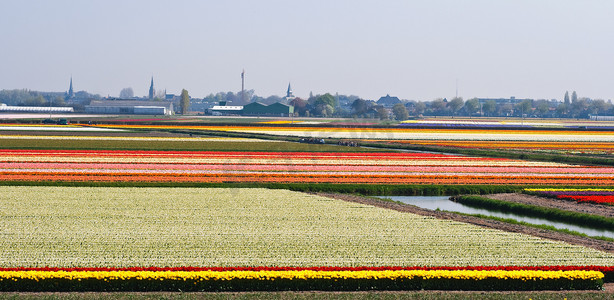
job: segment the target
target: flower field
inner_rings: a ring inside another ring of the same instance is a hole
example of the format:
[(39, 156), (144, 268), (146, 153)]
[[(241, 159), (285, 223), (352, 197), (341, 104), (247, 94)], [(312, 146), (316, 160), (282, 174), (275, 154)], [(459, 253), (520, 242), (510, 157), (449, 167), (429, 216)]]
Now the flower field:
[(614, 254), (515, 233), (509, 233), (457, 222), (426, 217), (290, 191), (258, 189), (33, 187), (5, 186), (0, 189), (0, 290), (38, 291), (43, 290), (244, 290), (293, 290), (316, 289), (352, 290), (369, 289), (546, 289), (595, 289), (600, 287), (605, 273), (610, 275)]
[[(504, 149), (609, 153), (614, 142), (614, 131), (530, 130), (477, 130), (449, 129), (304, 127), (274, 121), (256, 126), (110, 125), (88, 127), (117, 130), (111, 133), (58, 133), (48, 134), (8, 133), (0, 136), (0, 233), (0, 291), (130, 291), (375, 290), (449, 289), (454, 290), (492, 290), (601, 289), (603, 282), (614, 282), (614, 253), (531, 236), (292, 191), (238, 188), (186, 188), (201, 185), (180, 183), (251, 183), (231, 186), (259, 186), (253, 183), (279, 183), (283, 184), (338, 183), (337, 187), (372, 186), (449, 185), (458, 190), (462, 185), (533, 186), (594, 186), (589, 190), (542, 190), (551, 197), (611, 204), (614, 168), (430, 153), (388, 152), (378, 149), (221, 137), (192, 137), (192, 131), (226, 131), (312, 137), (360, 138), (463, 147), (499, 146)], [(159, 136), (141, 137), (131, 129), (161, 130)], [(114, 185), (131, 186), (178, 186), (174, 187), (92, 187)], [(178, 129), (171, 138), (164, 129)], [(59, 185), (87, 185), (91, 187), (67, 187)], [(15, 130), (32, 127), (14, 125)], [(526, 193), (542, 193), (537, 188)]]
[(570, 200), (579, 202), (588, 202), (592, 203), (614, 205), (614, 189), (554, 189), (551, 188), (547, 189), (525, 189), (525, 191), (534, 194), (541, 196), (551, 197), (559, 199)]
[(313, 138), (366, 139), (417, 140), (462, 140), (485, 141), (540, 141), (563, 142), (614, 142), (614, 130), (587, 130), (583, 131), (567, 130), (532, 129), (533, 130), (464, 129), (452, 128), (448, 129), (416, 128), (354, 128), (332, 127), (272, 126), (177, 126), (155, 125), (105, 125), (100, 127), (115, 129), (182, 129), (212, 131), (252, 133)]
[(0, 267), (7, 268), (33, 267), (186, 267), (228, 267), (271, 266), (307, 267), (328, 266), (346, 267), (357, 266), (555, 266), (559, 265), (594, 266), (614, 266), (614, 254), (516, 233), (505, 232), (462, 223), (394, 211), (381, 208), (285, 190), (189, 188), (105, 188), (83, 187), (25, 187), (7, 186), (0, 188)]
[(532, 162), (499, 158), (484, 158), (442, 154), (418, 153), (347, 153), (325, 152), (271, 152), (241, 151), (233, 152), (211, 151), (163, 151), (27, 150), (0, 150), (0, 180), (9, 181), (93, 181), (134, 182), (265, 182), (362, 183), (415, 184), (480, 184), (519, 185), (523, 184), (608, 185), (614, 185), (614, 167), (588, 167), (546, 162)]
[(575, 142), (541, 141), (502, 141), (495, 143), (488, 141), (457, 140), (453, 141), (449, 140), (389, 140), (390, 143), (405, 143), (415, 145), (421, 145), (443, 147), (468, 148), (473, 149), (486, 149), (507, 150), (530, 151), (534, 151), (554, 153), (569, 153), (573, 154), (577, 153), (594, 154), (614, 154), (614, 142)]

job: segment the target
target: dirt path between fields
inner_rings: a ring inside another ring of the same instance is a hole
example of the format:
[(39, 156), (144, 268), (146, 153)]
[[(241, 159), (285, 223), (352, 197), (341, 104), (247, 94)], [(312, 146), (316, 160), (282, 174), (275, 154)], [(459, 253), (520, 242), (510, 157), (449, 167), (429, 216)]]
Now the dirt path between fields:
[(513, 224), (506, 223), (494, 220), (485, 219), (446, 212), (429, 210), (406, 204), (353, 195), (328, 193), (315, 193), (321, 196), (353, 202), (409, 213), (434, 217), (440, 219), (452, 220), (476, 225), (484, 227), (531, 235), (552, 240), (561, 241), (572, 244), (579, 245), (611, 253), (614, 253), (614, 243), (578, 236), (536, 228)]
[(503, 193), (497, 194), (485, 195), (484, 197), (492, 199), (518, 203), (524, 204), (541, 206), (582, 213), (594, 214), (611, 218), (614, 218), (614, 205), (604, 205), (589, 203), (578, 203), (574, 201), (542, 197), (517, 193)]

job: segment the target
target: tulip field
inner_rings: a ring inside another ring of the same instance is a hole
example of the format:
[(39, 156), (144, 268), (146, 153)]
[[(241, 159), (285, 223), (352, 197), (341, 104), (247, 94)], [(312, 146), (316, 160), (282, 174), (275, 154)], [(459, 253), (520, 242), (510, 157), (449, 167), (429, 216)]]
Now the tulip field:
[[(267, 186), (406, 186), (509, 186), (527, 193), (573, 201), (611, 204), (614, 182), (614, 167), (573, 165), (565, 163), (378, 149), (327, 144), (321, 145), (238, 137), (206, 136), (207, 132), (243, 132), (306, 137), (371, 139), (461, 147), (495, 147), (523, 150), (539, 145), (562, 151), (569, 149), (609, 153), (614, 137), (613, 131), (533, 130), (449, 130), (410, 128), (368, 128), (300, 127), (277, 121), (256, 126), (94, 125), (81, 128), (100, 128), (80, 134), (0, 132), (0, 291), (135, 291), (370, 290), (409, 290), (413, 289), (492, 290), (601, 289), (603, 282), (614, 281), (614, 252), (521, 234), (283, 189), (252, 188)], [(141, 136), (131, 130), (168, 130), (188, 130), (173, 136)], [(5, 128), (32, 128), (36, 127), (10, 125)], [(204, 135), (192, 137), (192, 133), (202, 131)]]
[[(102, 273), (80, 274), (81, 268), (98, 268), (90, 271), (112, 271), (116, 268), (148, 267), (152, 266), (181, 268), (187, 266), (205, 268), (227, 267), (231, 268), (256, 266), (271, 267), (314, 267), (325, 266), (346, 267), (383, 266), (382, 270), (422, 266), (427, 267), (475, 266), (467, 269), (500, 270), (504, 273), (468, 273), (459, 277), (472, 282), (484, 276), (504, 276), (500, 280), (507, 280), (504, 270), (511, 266), (542, 266), (546, 273), (521, 273), (512, 276), (537, 276), (543, 280), (552, 276), (565, 276), (548, 266), (578, 266), (577, 270), (605, 270), (614, 265), (614, 254), (520, 234), (500, 231), (457, 222), (426, 217), (290, 191), (257, 189), (189, 188), (34, 187), (0, 186), (0, 250), (0, 288), (23, 290), (17, 283), (29, 286), (27, 277), (51, 276), (52, 286), (64, 282), (58, 276), (77, 278), (81, 276), (111, 276), (114, 282), (123, 276), (171, 276), (158, 270), (144, 274)], [(309, 273), (313, 276), (364, 276), (360, 275), (340, 275)], [(383, 273), (369, 276), (410, 276)], [(499, 288), (515, 286), (512, 279)], [(188, 273), (186, 279), (205, 275)], [(435, 276), (461, 276), (462, 272)], [(407, 273), (413, 276), (428, 276), (423, 273)], [(226, 276), (222, 272), (205, 276)], [(44, 269), (50, 267), (61, 268), (54, 270)], [(604, 266), (599, 268), (582, 266)]]
[(217, 266), (428, 266), (567, 265), (614, 265), (614, 254), (518, 234), (498, 231), (466, 224), (403, 213), (291, 191), (258, 189), (160, 188), (32, 187), (0, 187), (1, 239), (0, 267), (52, 267)]
[(548, 162), (532, 162), (500, 158), (486, 158), (444, 154), (420, 153), (346, 153), (324, 152), (188, 151), (53, 150), (0, 150), (0, 180), (9, 181), (97, 181), (120, 182), (273, 182), (296, 183), (301, 182), (326, 183), (451, 184), (486, 184), (509, 185), (536, 184), (593, 185), (597, 186), (614, 185), (614, 167), (589, 167)]
[(446, 129), (393, 127), (379, 128), (375, 127), (367, 128), (360, 128), (315, 126), (308, 127), (292, 125), (282, 126), (182, 126), (160, 125), (105, 125), (97, 127), (116, 130), (145, 129), (151, 130), (178, 129), (201, 131), (212, 131), (265, 134), (270, 135), (312, 138), (367, 139), (392, 140), (454, 140), (477, 141), (526, 141), (549, 142), (614, 142), (614, 130), (588, 130), (580, 131), (569, 129), (549, 129), (535, 128), (530, 130), (494, 129), (472, 129), (454, 128)]
[(552, 153), (589, 154), (605, 154), (609, 155), (614, 154), (614, 142), (580, 142), (538, 141), (500, 141), (496, 143), (489, 141), (455, 140), (387, 140), (387, 142), (394, 143), (431, 146), (477, 149), (515, 150), (516, 151), (532, 151)]

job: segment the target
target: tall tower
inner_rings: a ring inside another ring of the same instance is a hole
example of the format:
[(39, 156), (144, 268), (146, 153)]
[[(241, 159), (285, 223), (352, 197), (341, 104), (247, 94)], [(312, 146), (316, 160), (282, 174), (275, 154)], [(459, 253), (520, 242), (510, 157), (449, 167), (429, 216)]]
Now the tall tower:
[(287, 93), (286, 97), (288, 98), (292, 98), (294, 97), (290, 82), (289, 82), (288, 86)]
[(242, 85), (241, 92), (241, 102), (244, 103), (246, 102), (245, 96), (244, 83), (244, 79), (245, 71), (244, 68), (241, 74)]
[(74, 97), (74, 92), (73, 88), (72, 75), (70, 79), (70, 84), (68, 92), (67, 98), (70, 99)]
[(149, 100), (153, 100), (154, 98), (154, 88), (153, 75), (151, 79), (151, 84), (149, 90)]

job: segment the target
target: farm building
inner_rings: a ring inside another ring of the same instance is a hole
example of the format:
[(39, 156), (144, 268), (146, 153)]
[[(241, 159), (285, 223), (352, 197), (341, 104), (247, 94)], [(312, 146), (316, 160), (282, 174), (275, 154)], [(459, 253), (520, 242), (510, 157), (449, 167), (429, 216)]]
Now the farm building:
[(74, 112), (73, 107), (53, 107), (21, 106), (9, 106), (3, 103), (0, 106), (0, 112), (26, 113), (69, 113)]
[(378, 105), (381, 105), (387, 108), (392, 108), (395, 104), (402, 103), (402, 102), (398, 97), (394, 97), (387, 94), (386, 96), (380, 98), (377, 102)]
[(174, 111), (172, 102), (160, 101), (150, 101), (128, 100), (94, 100), (84, 108), (86, 113), (105, 114), (135, 114), (158, 115), (172, 115)]
[(294, 113), (294, 107), (290, 105), (284, 104), (279, 102), (268, 105), (263, 104), (259, 102), (253, 102), (244, 106), (242, 113), (244, 115), (257, 115), (280, 116), (288, 116)]
[(221, 105), (217, 105), (210, 108), (208, 110), (209, 112), (214, 115), (240, 115), (243, 109), (243, 106), (235, 106)]

